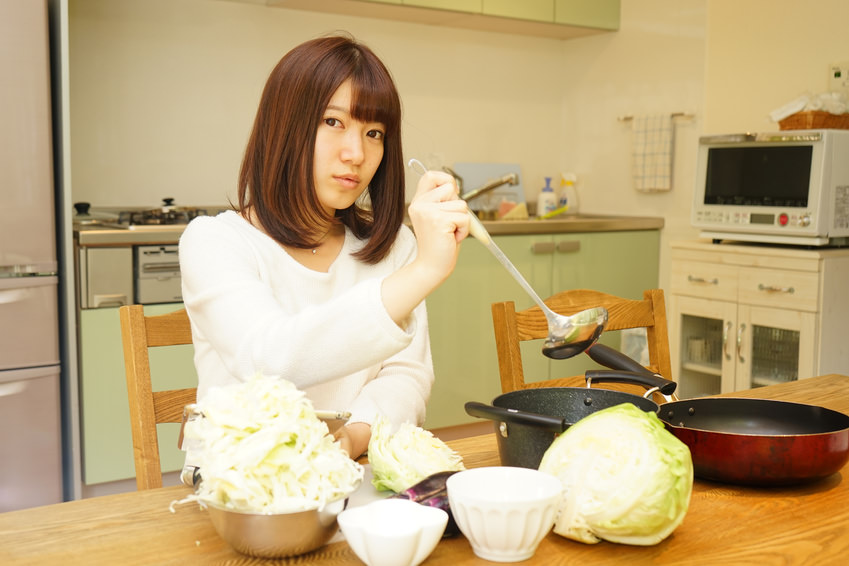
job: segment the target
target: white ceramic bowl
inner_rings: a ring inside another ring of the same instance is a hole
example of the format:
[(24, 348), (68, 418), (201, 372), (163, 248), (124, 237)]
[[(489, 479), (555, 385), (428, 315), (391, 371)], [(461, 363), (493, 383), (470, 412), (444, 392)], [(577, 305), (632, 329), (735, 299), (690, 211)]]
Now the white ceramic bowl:
[(416, 566), (425, 560), (432, 552), (442, 537), (448, 521), (448, 514), (441, 509), (425, 506), (406, 499), (383, 499), (358, 507), (346, 509), (337, 518), (341, 530), (354, 553), (369, 566)]
[(562, 488), (560, 480), (552, 475), (528, 468), (496, 466), (470, 469), (458, 472), (449, 477), (446, 484), (451, 511), (459, 528), (469, 541), (475, 554), (487, 560), (499, 562), (514, 562), (528, 559), (534, 554), (539, 544), (554, 525), (557, 506), (561, 498)]

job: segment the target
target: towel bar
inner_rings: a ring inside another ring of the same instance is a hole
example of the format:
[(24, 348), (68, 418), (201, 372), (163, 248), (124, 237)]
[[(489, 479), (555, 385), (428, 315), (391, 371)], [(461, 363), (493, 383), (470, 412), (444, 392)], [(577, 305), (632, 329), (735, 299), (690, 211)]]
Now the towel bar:
[[(694, 114), (682, 112), (674, 112), (670, 114), (670, 118), (693, 118)], [(629, 121), (633, 120), (633, 116), (629, 115), (624, 115), (617, 118), (620, 121)]]

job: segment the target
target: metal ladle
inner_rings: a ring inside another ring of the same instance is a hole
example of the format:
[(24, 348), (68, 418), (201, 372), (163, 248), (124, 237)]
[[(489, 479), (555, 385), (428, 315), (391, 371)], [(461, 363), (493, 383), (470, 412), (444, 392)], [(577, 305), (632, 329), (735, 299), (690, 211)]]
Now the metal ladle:
[[(496, 244), (486, 229), (474, 213), (469, 209), (470, 223), (470, 234), (482, 243), (499, 261), (523, 288), (540, 308), (547, 319), (549, 333), (543, 345), (542, 354), (553, 359), (566, 359), (583, 352), (595, 343), (603, 331), (608, 319), (607, 310), (601, 306), (584, 310), (569, 316), (557, 314), (549, 308)], [(418, 159), (410, 159), (407, 165), (422, 175), (428, 171)]]

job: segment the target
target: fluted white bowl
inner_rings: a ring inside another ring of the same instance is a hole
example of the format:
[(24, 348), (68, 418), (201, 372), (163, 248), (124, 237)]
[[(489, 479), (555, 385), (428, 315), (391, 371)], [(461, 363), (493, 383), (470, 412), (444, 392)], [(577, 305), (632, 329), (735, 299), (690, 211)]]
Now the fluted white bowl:
[(419, 504), (407, 499), (383, 499), (358, 507), (346, 509), (337, 518), (341, 530), (354, 553), (368, 566), (417, 566), (429, 556), (441, 539), (448, 521), (448, 515), (444, 510)]
[(446, 484), (451, 512), (459, 528), (469, 541), (475, 554), (483, 559), (499, 562), (513, 562), (525, 560), (533, 556), (539, 544), (553, 527), (562, 491), (561, 481), (552, 475), (529, 468), (494, 466), (460, 471), (449, 477)]

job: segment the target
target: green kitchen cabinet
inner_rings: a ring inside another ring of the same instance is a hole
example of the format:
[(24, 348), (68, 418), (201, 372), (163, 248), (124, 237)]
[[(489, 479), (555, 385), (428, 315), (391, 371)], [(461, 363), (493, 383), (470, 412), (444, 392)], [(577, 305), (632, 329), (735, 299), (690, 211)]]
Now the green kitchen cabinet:
[[(464, 403), (470, 400), (488, 402), (501, 393), (490, 306), (494, 302), (513, 300), (518, 310), (533, 306), (534, 302), (485, 247), (470, 238), (462, 244), (458, 265), (450, 278), (427, 299), (431, 344), (436, 380), (428, 406), (427, 428), (445, 427), (476, 421), (465, 413)], [(641, 298), (644, 290), (657, 287), (659, 264), (659, 230), (634, 230), (621, 231), (560, 234), (494, 236), (494, 240), (543, 299), (563, 289), (587, 288), (635, 299)], [(550, 360), (541, 354), (541, 340), (521, 344), (526, 381), (531, 381), (578, 374), (596, 365), (585, 356), (578, 356), (569, 360)], [(603, 343), (619, 348), (619, 340), (616, 332), (601, 338)]]
[[(473, 30), (480, 30), (538, 37), (568, 39), (619, 30), (620, 0), (367, 0), (335, 0), (331, 2), (306, 2), (302, 0), (266, 0), (266, 4), (271, 7), (313, 11), (451, 27)], [(259, 0), (229, 0), (236, 2), (255, 3)]]
[(402, 0), (400, 3), (406, 6), (411, 6), (429, 8), (441, 10), (463, 12), (479, 14), (482, 9), (482, 0)]
[(520, 3), (513, 0), (483, 0), (482, 11), (484, 15), (505, 17), (517, 19), (543, 22), (550, 23), (554, 22), (555, 10), (554, 0), (524, 0)]
[(600, 29), (618, 30), (620, 25), (620, 0), (555, 0), (555, 7), (554, 11), (555, 23), (565, 25), (574, 25)]
[[(80, 347), (81, 417), (83, 464), (83, 482), (88, 485), (134, 478), (135, 473), (120, 325), (118, 307), (80, 310)], [(197, 387), (197, 378), (193, 362), (193, 349), (191, 345), (158, 348), (150, 352), (151, 375), (154, 389)], [(163, 473), (182, 469), (184, 453), (177, 448), (179, 424), (159, 424), (157, 428), (161, 462)], [(162, 314), (182, 308), (182, 303), (145, 306), (145, 314)]]

